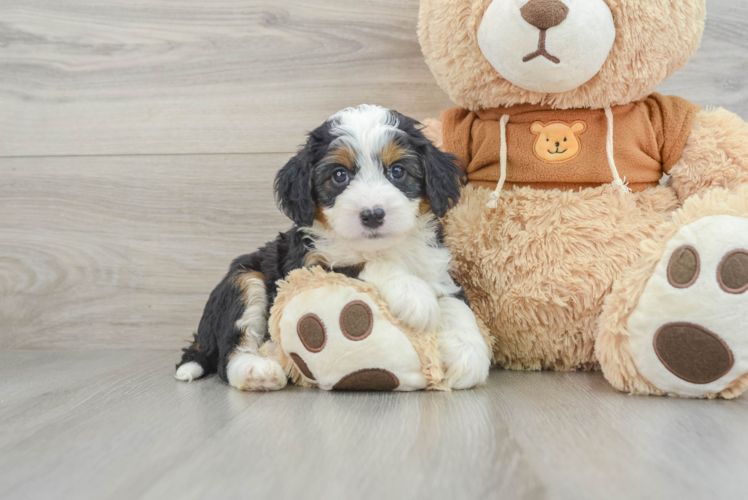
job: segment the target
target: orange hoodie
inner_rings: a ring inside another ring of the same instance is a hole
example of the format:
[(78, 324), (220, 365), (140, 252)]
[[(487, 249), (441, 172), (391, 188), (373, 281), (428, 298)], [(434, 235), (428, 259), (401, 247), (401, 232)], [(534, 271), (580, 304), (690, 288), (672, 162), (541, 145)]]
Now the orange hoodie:
[[(599, 186), (614, 181), (608, 157), (607, 141), (609, 124), (604, 109), (581, 109), (555, 110), (547, 106), (524, 105), (475, 111), (458, 108), (447, 110), (441, 116), (444, 149), (462, 160), (471, 184), (495, 189), (500, 176), (501, 130), (500, 119), (505, 115), (509, 116), (506, 128), (507, 160), (507, 178), (503, 189), (510, 189), (514, 186), (528, 186), (539, 189), (559, 189), (568, 190)], [(612, 108), (613, 138), (613, 156), (620, 178), (635, 192), (657, 185), (660, 179), (680, 158), (697, 114), (701, 108), (681, 98), (654, 94), (640, 101)]]

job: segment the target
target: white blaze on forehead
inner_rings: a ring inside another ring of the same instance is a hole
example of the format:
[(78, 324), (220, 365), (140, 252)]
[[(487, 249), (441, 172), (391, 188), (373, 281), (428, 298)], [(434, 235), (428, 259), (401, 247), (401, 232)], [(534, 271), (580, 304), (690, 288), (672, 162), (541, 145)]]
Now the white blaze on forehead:
[(337, 138), (330, 145), (334, 147), (343, 144), (349, 147), (354, 151), (359, 169), (356, 174), (363, 179), (372, 179), (383, 176), (379, 161), (379, 157), (384, 148), (400, 133), (398, 120), (390, 110), (374, 105), (361, 105), (356, 107), (347, 108), (338, 112), (330, 118), (334, 123), (331, 129), (331, 134)]
[[(335, 199), (333, 206), (322, 209), (334, 233), (339, 237), (349, 242), (359, 240), (367, 247), (375, 247), (391, 244), (381, 238), (386, 237), (401, 237), (409, 232), (416, 224), (419, 211), (419, 200), (411, 200), (386, 177), (382, 163), (382, 155), (388, 145), (403, 131), (398, 128), (399, 124), (395, 114), (389, 110), (378, 106), (363, 105), (345, 109), (332, 116), (330, 132), (335, 138), (331, 144), (331, 148), (346, 147), (353, 151), (356, 164), (355, 174), (349, 185)], [(376, 231), (379, 240), (371, 240), (372, 229), (362, 225), (360, 215), (362, 210), (372, 210), (379, 207), (385, 211), (384, 222)]]

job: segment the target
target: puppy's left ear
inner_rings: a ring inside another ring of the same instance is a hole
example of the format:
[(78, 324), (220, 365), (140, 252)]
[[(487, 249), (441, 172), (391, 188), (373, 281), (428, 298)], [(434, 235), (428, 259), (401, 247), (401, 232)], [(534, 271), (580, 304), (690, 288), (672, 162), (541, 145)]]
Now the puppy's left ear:
[(313, 168), (313, 158), (308, 145), (286, 163), (277, 174), (274, 183), (276, 202), (281, 211), (293, 220), (295, 224), (301, 227), (313, 225), (316, 207), (312, 193), (311, 172)]
[(422, 151), (424, 160), (426, 188), (427, 193), (433, 213), (439, 218), (444, 217), (449, 210), (460, 200), (460, 189), (464, 183), (465, 175), (458, 165), (458, 160), (454, 155), (440, 151), (427, 139)]

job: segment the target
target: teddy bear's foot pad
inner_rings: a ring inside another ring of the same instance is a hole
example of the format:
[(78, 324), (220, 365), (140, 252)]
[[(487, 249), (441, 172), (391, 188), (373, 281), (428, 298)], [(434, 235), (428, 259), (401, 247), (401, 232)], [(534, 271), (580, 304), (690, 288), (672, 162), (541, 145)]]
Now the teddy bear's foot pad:
[(728, 373), (734, 364), (734, 359), (731, 351), (724, 341), (717, 335), (705, 328), (695, 324), (685, 323), (669, 323), (660, 328), (655, 335), (653, 347), (659, 359), (668, 370), (677, 377), (694, 384), (706, 384), (717, 380)]
[(424, 389), (428, 383), (422, 372), (420, 359), (413, 346), (403, 332), (390, 322), (370, 296), (351, 287), (331, 285), (305, 291), (293, 297), (286, 306), (280, 324), (281, 347), (307, 381), (327, 390), (393, 390), (406, 391)]
[(668, 243), (664, 254), (628, 322), (632, 352), (637, 369), (649, 382), (664, 392), (686, 397), (707, 397), (719, 394), (737, 379), (748, 372), (748, 333), (744, 325), (748, 324), (748, 272), (748, 219), (721, 215), (703, 218), (682, 228)]
[(337, 383), (333, 387), (334, 390), (376, 390), (387, 391), (396, 389), (399, 385), (399, 381), (397, 377), (389, 371), (382, 369), (363, 369), (345, 376)]

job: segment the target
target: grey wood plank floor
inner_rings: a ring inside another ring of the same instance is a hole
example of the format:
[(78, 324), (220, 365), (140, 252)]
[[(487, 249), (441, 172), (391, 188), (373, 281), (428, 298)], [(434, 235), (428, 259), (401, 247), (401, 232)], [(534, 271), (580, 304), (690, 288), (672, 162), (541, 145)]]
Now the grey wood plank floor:
[(276, 393), (252, 394), (229, 388), (214, 377), (185, 385), (171, 378), (174, 351), (87, 351), (17, 351), (0, 355), (0, 499), (69, 499), (134, 498), (157, 499), (241, 498), (412, 499), (417, 498), (628, 499), (744, 499), (748, 481), (745, 471), (748, 458), (748, 398), (731, 401), (702, 401), (621, 396), (597, 373), (531, 373), (494, 371), (486, 388), (448, 393), (334, 393), (295, 387)]

